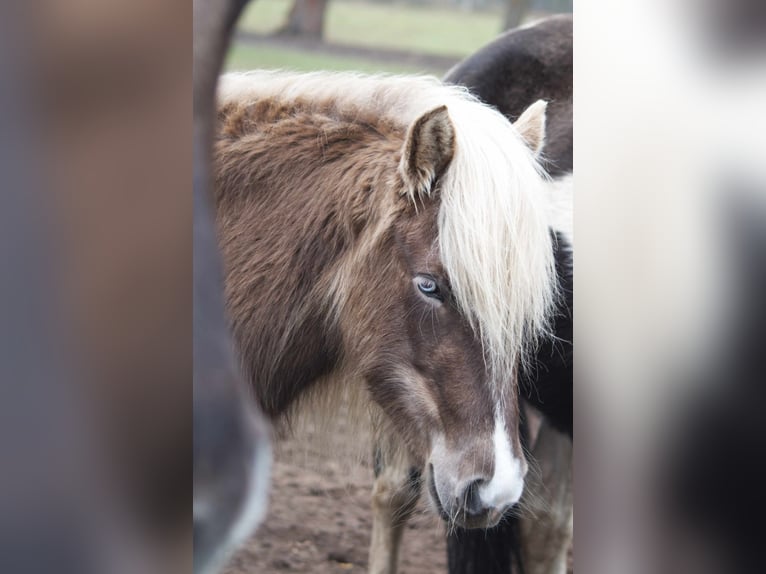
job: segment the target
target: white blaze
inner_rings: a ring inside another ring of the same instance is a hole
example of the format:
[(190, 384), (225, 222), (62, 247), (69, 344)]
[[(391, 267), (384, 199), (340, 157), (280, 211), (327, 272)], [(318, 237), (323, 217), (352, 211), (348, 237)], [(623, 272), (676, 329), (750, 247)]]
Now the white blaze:
[(490, 481), (480, 487), (479, 492), (480, 499), (485, 507), (500, 508), (512, 505), (519, 501), (523, 490), (524, 482), (523, 463), (513, 454), (503, 415), (497, 414), (495, 418), (495, 427), (493, 436), (494, 450), (494, 473)]

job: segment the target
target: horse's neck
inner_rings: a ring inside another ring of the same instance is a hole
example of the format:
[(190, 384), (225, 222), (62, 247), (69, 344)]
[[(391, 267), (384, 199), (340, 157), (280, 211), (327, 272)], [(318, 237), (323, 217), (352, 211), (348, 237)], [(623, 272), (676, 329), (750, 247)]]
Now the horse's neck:
[(377, 180), (396, 166), (395, 156), (402, 143), (387, 139), (368, 125), (302, 111), (285, 114), (283, 108), (264, 102), (263, 110), (233, 109), (222, 119), (224, 136), (216, 143), (218, 220), (227, 266), (227, 300), (232, 324), (245, 367), (263, 409), (271, 415), (282, 414), (319, 380), (336, 373), (341, 352), (341, 336), (337, 321), (337, 298), (348, 283), (346, 262), (365, 240), (372, 223), (392, 208), (376, 194), (385, 192)]
[(328, 194), (322, 193), (319, 184), (270, 181), (256, 177), (246, 193), (236, 190), (228, 197), (219, 197), (219, 226), (227, 262), (227, 298), (231, 320), (245, 370), (250, 376), (253, 390), (264, 411), (273, 417), (284, 413), (319, 380), (333, 374), (338, 365), (341, 347), (340, 331), (336, 323), (332, 295), (338, 268), (354, 244), (354, 235), (344, 217), (347, 210)]
[(330, 374), (338, 363), (340, 336), (331, 316), (331, 309), (326, 293), (329, 272), (339, 259), (342, 248), (334, 222), (320, 212), (309, 210), (304, 201), (304, 206), (296, 205), (293, 219), (279, 210), (260, 209), (262, 225), (250, 239), (258, 246), (234, 268), (230, 268), (229, 280), (235, 331), (243, 356), (244, 366), (251, 376), (254, 390), (264, 410), (272, 416), (280, 415), (321, 377)]

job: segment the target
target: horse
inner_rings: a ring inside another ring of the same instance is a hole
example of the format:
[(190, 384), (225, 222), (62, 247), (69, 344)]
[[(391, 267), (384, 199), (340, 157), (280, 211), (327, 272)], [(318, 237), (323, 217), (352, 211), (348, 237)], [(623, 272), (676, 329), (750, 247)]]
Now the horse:
[[(559, 205), (552, 227), (556, 232), (555, 252), (559, 290), (562, 296), (554, 327), (554, 336), (542, 345), (535, 359), (537, 367), (521, 387), (519, 400), (535, 407), (544, 417), (532, 454), (541, 468), (537, 484), (528, 485), (530, 506), (537, 506), (533, 514), (510, 515), (499, 526), (484, 533), (455, 530), (448, 538), (448, 560), (450, 574), (508, 574), (515, 564), (521, 571), (537, 573), (565, 572), (567, 553), (572, 535), (572, 507), (571, 469), (573, 428), (572, 369), (573, 296), (571, 206), (573, 133), (572, 128), (572, 73), (573, 23), (571, 15), (560, 15), (545, 19), (533, 25), (509, 31), (458, 64), (446, 74), (444, 81), (465, 86), (484, 102), (494, 106), (512, 122), (530, 103), (542, 98), (549, 102), (542, 162), (552, 180), (550, 188), (551, 204)], [(533, 501), (537, 496), (547, 503), (541, 508)]]
[(195, 574), (208, 574), (218, 571), (232, 551), (250, 535), (265, 513), (270, 447), (267, 429), (262, 417), (246, 394), (224, 312), (222, 263), (217, 243), (209, 177), (212, 137), (215, 119), (215, 87), (233, 25), (245, 2), (232, 1), (212, 4), (194, 1), (194, 76), (193, 291), (193, 546), (194, 570)]
[(527, 468), (519, 437), (517, 385), (541, 338), (548, 334), (558, 298), (553, 241), (544, 193), (545, 181), (537, 159), (545, 127), (545, 102), (535, 102), (513, 123), (462, 89), (427, 77), (367, 76), (345, 73), (254, 72), (222, 76), (218, 89), (218, 125), (214, 149), (215, 200), (219, 242), (225, 265), (225, 300), (243, 370), (259, 406), (275, 424), (309, 415), (327, 418), (344, 395), (362, 423), (370, 425), (381, 448), (375, 466), (380, 469), (374, 492), (370, 572), (395, 573), (401, 531), (424, 484), (434, 511), (452, 527), (489, 528), (521, 497)]

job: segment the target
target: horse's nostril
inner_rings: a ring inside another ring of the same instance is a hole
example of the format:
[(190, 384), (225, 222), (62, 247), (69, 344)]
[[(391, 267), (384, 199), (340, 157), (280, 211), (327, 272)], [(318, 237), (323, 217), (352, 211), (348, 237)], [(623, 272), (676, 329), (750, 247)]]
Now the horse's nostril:
[(469, 483), (465, 488), (459, 498), (459, 502), (467, 515), (474, 516), (483, 513), (486, 509), (483, 504), (480, 497), (479, 492), (480, 487), (486, 482), (484, 479), (476, 479)]

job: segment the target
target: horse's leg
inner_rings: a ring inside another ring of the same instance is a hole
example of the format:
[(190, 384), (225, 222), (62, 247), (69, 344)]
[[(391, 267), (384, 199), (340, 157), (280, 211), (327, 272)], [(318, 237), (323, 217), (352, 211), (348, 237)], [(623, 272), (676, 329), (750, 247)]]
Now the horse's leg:
[(375, 448), (374, 457), (375, 479), (372, 498), (373, 522), (369, 561), (369, 574), (395, 574), (397, 570), (399, 547), (403, 530), (414, 510), (421, 490), (421, 468), (413, 465), (408, 456), (400, 449), (384, 445), (380, 441)]
[(520, 519), (521, 541), (521, 550), (525, 574), (565, 574), (567, 570), (567, 557), (573, 534), (573, 511), (572, 466), (573, 444), (569, 437), (556, 430), (543, 418), (533, 449), (533, 457), (539, 468), (539, 473), (530, 473), (522, 502), (525, 511)]

